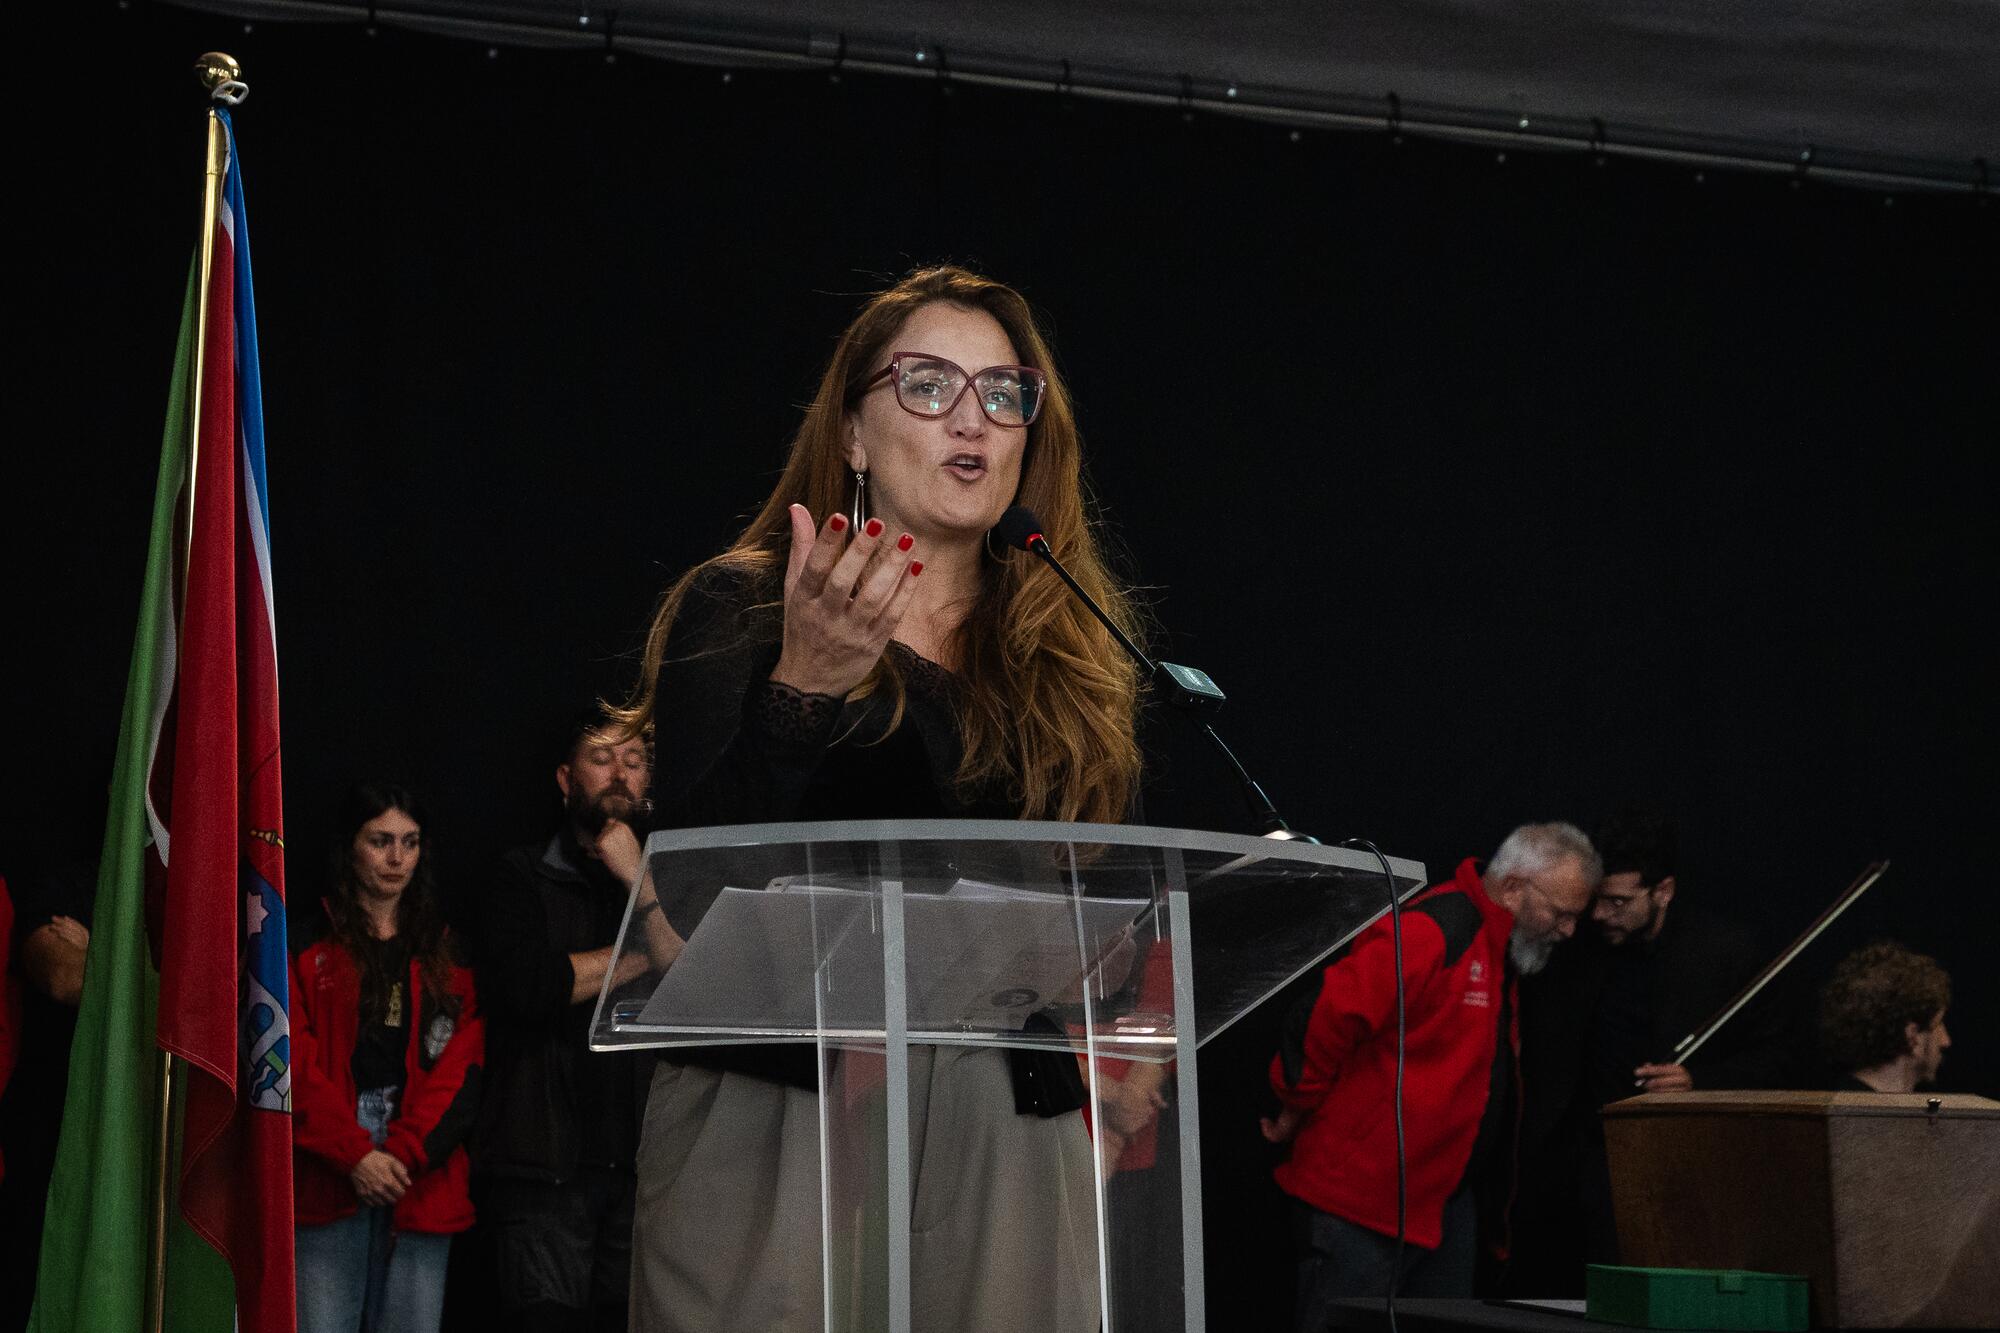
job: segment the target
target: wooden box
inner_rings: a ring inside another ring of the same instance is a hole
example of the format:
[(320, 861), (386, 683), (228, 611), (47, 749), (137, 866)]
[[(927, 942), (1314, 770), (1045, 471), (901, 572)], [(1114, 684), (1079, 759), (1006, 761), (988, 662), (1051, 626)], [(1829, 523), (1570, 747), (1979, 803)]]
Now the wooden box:
[(1743, 1269), (1804, 1275), (1810, 1283), (1813, 1324), (1818, 1327), (1989, 1327), (2000, 1325), (2000, 1102), (1966, 1095), (1793, 1092), (1688, 1092), (1638, 1096), (1603, 1110), (1621, 1263), (1649, 1267)]

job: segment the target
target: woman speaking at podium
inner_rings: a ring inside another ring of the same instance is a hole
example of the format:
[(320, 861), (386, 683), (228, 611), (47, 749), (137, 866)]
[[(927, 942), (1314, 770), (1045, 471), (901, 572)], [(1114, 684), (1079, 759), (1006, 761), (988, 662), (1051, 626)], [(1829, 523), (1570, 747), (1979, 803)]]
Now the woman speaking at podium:
[[(775, 489), (734, 545), (672, 584), (651, 624), (639, 686), (619, 723), (655, 732), (655, 803), (664, 826), (859, 819), (977, 818), (1123, 821), (1138, 789), (1137, 673), (1106, 633), (1041, 562), (994, 552), (986, 534), (1012, 503), (1033, 508), (1053, 549), (1084, 588), (1130, 632), (1132, 607), (1106, 569), (1093, 534), (1072, 407), (1026, 301), (1008, 287), (954, 267), (919, 271), (868, 300), (839, 340)], [(806, 1046), (682, 1050), (662, 1057), (652, 1083), (639, 1156), (632, 1295), (633, 1328), (644, 1330), (799, 1330), (823, 1327), (816, 1052)], [(1076, 1062), (1068, 1053), (925, 1047), (912, 1050), (912, 1316), (917, 1329), (1091, 1330), (1099, 1322), (1092, 1166)], [(986, 1207), (953, 1210), (949, 1200), (984, 1196)]]

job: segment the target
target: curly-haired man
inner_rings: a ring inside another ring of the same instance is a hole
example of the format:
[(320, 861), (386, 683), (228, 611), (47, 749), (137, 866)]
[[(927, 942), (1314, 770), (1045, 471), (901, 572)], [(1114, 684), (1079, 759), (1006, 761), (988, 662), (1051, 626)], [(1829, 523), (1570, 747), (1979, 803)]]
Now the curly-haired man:
[(1892, 942), (1879, 942), (1857, 950), (1839, 963), (1821, 994), (1819, 1022), (1822, 1046), (1836, 1067), (1845, 1073), (1838, 1090), (1907, 1093), (1935, 1079), (1944, 1051), (1952, 1044), (1944, 1023), (1951, 996), (1949, 975), (1933, 959)]

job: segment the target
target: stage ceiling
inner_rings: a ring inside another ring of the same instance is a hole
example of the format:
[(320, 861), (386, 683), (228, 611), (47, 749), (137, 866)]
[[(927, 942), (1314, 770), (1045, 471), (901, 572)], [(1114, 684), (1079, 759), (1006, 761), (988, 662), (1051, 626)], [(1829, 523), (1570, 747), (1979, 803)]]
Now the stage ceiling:
[(2000, 163), (2000, 0), (1412, 0), (818, 0), (622, 0), (612, 5), (553, 0), (417, 0), (371, 5), (215, 0), (190, 7), (255, 18), (381, 23), (512, 45), (611, 45), (615, 50), (723, 65), (792, 64), (1035, 87), (1058, 93), (1155, 102), (1196, 114), (1233, 114), (1367, 132), (1376, 128), (1533, 149), (1607, 152), (1807, 173), (1850, 184), (1895, 187), (1923, 182), (1979, 190), (1988, 163)]

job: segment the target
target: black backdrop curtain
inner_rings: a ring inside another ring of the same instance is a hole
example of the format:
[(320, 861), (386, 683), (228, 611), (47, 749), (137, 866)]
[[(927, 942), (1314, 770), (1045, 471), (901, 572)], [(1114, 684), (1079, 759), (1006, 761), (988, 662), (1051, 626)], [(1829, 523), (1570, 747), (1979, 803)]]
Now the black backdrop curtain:
[[(817, 371), (861, 293), (913, 264), (955, 258), (1017, 283), (1049, 314), (1107, 516), (1179, 659), (1205, 666), (1233, 697), (1222, 724), (1296, 826), (1425, 859), (1436, 878), (1525, 819), (1594, 821), (1628, 798), (1661, 800), (1683, 819), (1687, 891), (1790, 936), (1871, 857), (1897, 868), (1800, 966), (1802, 986), (1859, 941), (1889, 933), (1937, 954), (1960, 980), (1947, 1086), (2000, 1092), (1981, 867), (1991, 823), (1995, 214), (1967, 197), (1883, 197), (1755, 178), (1337, 136), (992, 91), (530, 52), (355, 28), (292, 28), (105, 4), (56, 21), (45, 48), (80, 53), (68, 100), (15, 118), (38, 189), (24, 196), (19, 397), (31, 410), (7, 454), (5, 843), (94, 847), (128, 656), (178, 302), (196, 229), (201, 151), (194, 53), (232, 49), (254, 91), (238, 115), (261, 312), (293, 893), (315, 893), (325, 818), (349, 778), (396, 773), (430, 797), (445, 879), (468, 891), (494, 851), (544, 832), (557, 809), (545, 728), (594, 692), (622, 690), (655, 594), (678, 569), (723, 545), (767, 489)], [(1250, 1022), (1214, 1046), (1203, 1079), (1212, 1256), (1262, 1247), (1210, 1276), (1220, 1326), (1274, 1326), (1290, 1290), (1253, 1110), (1270, 1024)], [(1240, 829), (1240, 800), (1215, 761), (1166, 720), (1154, 727), (1154, 822)]]

